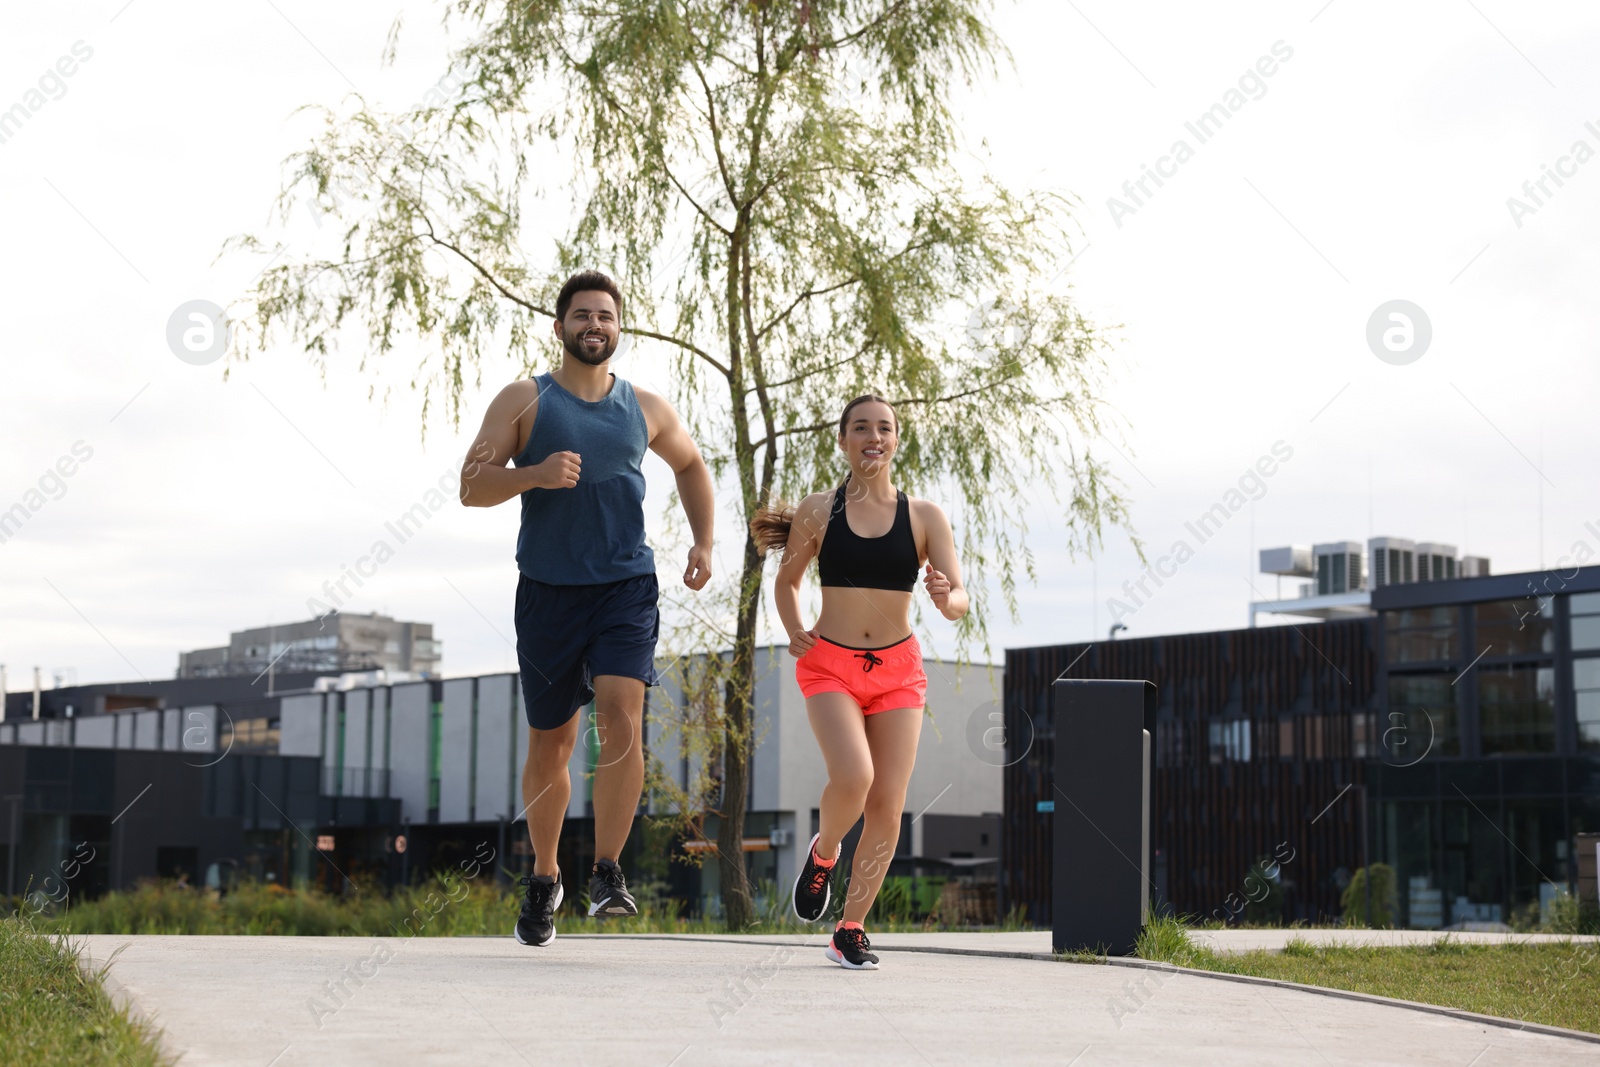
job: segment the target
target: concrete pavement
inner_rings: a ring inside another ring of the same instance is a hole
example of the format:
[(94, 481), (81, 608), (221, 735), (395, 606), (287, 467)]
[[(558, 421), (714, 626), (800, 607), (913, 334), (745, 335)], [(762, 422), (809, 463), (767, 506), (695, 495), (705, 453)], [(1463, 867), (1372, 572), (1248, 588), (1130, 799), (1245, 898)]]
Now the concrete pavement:
[(341, 1064), (559, 1063), (672, 1065), (777, 1063), (962, 1064), (978, 1063), (1268, 1065), (1436, 1064), (1442, 1067), (1590, 1064), (1600, 1061), (1600, 1046), (1572, 1038), (1510, 1029), (1400, 1007), (1177, 973), (948, 952), (965, 948), (1023, 952), (1043, 934), (887, 935), (873, 939), (885, 959), (879, 972), (847, 972), (822, 959), (822, 935), (736, 938), (564, 936), (543, 950), (499, 938), (336, 938), (95, 935), (79, 938), (93, 966), (112, 958), (111, 988), (164, 1027), (166, 1045), (185, 1065), (238, 1064), (253, 1067)]

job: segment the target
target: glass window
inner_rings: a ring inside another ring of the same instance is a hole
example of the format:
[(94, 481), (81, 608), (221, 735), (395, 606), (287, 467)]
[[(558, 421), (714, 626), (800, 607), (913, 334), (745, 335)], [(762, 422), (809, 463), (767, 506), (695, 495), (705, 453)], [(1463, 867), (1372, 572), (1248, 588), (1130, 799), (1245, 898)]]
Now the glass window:
[(1575, 650), (1600, 650), (1600, 593), (1575, 594), (1568, 598), (1571, 616), (1570, 623), (1571, 647)]
[(1386, 657), (1390, 663), (1426, 662), (1455, 659), (1457, 655), (1456, 610), (1447, 606), (1421, 609), (1409, 609), (1384, 613), (1385, 627)]
[(1487, 655), (1492, 656), (1537, 652), (1551, 653), (1554, 647), (1553, 620), (1554, 597), (1529, 596), (1515, 600), (1481, 603), (1475, 606), (1477, 625), (1477, 653), (1488, 646)]
[(1590, 616), (1575, 616), (1570, 621), (1570, 628), (1573, 650), (1600, 650), (1600, 615)]
[(1600, 689), (1600, 658), (1582, 658), (1573, 660), (1574, 689)]
[(1554, 670), (1547, 666), (1509, 666), (1478, 669), (1482, 747), (1484, 755), (1551, 752), (1555, 751), (1554, 688)]
[(1457, 756), (1461, 753), (1453, 673), (1403, 674), (1389, 676), (1387, 713), (1379, 739), (1379, 756), (1389, 765), (1408, 766), (1418, 762), (1431, 752), (1436, 755)]
[(1600, 751), (1600, 658), (1574, 660), (1574, 685), (1576, 701), (1577, 746), (1582, 751)]

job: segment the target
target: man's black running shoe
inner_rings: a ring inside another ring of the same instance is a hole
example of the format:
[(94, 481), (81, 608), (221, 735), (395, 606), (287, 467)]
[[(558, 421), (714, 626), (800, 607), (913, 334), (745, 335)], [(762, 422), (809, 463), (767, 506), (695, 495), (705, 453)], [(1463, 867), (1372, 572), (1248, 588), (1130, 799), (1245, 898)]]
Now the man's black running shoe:
[(558, 876), (553, 878), (548, 876), (524, 876), (518, 882), (525, 887), (525, 895), (514, 931), (515, 940), (526, 946), (546, 946), (554, 940), (556, 933), (553, 922), (553, 914), (563, 901), (563, 888)]
[(817, 863), (815, 849), (819, 834), (813, 837), (807, 851), (806, 860), (794, 884), (792, 895), (793, 910), (799, 920), (808, 923), (818, 922), (827, 910), (831, 897), (830, 881), (835, 865), (823, 866)]
[(602, 859), (595, 862), (589, 888), (591, 903), (588, 912), (589, 917), (630, 916), (639, 914), (636, 903), (626, 889), (625, 880), (619, 865), (614, 860)]
[(848, 969), (878, 969), (879, 957), (870, 951), (870, 943), (863, 929), (858, 926), (839, 926), (825, 952), (828, 959)]

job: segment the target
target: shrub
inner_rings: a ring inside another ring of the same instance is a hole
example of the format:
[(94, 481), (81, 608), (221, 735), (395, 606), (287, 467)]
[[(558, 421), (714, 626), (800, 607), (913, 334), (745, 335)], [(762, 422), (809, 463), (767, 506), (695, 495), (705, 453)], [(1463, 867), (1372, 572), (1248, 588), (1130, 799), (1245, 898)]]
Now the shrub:
[[(1357, 870), (1340, 897), (1345, 925), (1383, 929), (1394, 927), (1398, 911), (1397, 883), (1394, 870), (1386, 864), (1379, 863)], [(1368, 919), (1368, 901), (1367, 886), (1369, 878), (1371, 883), (1370, 904), (1370, 923)]]

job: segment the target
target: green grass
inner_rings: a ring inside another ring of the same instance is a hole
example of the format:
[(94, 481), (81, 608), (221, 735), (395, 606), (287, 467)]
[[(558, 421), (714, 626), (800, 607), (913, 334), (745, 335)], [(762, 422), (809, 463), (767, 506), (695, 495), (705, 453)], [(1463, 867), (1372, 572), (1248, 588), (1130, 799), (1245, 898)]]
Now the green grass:
[(0, 918), (0, 1062), (12, 1067), (52, 1067), (63, 1064), (142, 1066), (168, 1064), (160, 1053), (150, 1025), (114, 1007), (101, 985), (100, 975), (86, 976), (78, 964), (77, 953), (63, 937), (36, 934), (24, 920), (11, 916)]
[(1182, 921), (1166, 917), (1148, 924), (1135, 949), (1140, 957), (1198, 969), (1260, 977), (1385, 996), (1596, 1033), (1600, 1033), (1600, 945), (1576, 942), (1468, 944), (1446, 938), (1428, 947), (1318, 947), (1302, 938), (1292, 938), (1281, 953), (1259, 951), (1221, 955), (1194, 943)]
[[(505, 891), (481, 881), (435, 881), (425, 886), (394, 890), (390, 895), (371, 888), (337, 896), (314, 889), (288, 889), (272, 883), (243, 885), (218, 901), (203, 891), (156, 883), (74, 904), (69, 909), (40, 916), (38, 928), (55, 933), (278, 935), (327, 936), (447, 936), (508, 934), (521, 902), (520, 890)], [(557, 914), (562, 933), (597, 933), (792, 934), (801, 929), (788, 912), (787, 896), (767, 892), (768, 909), (750, 928), (732, 932), (720, 919), (684, 917), (681, 901), (657, 897), (643, 888), (636, 893), (642, 909), (640, 916), (593, 921), (581, 917), (588, 905), (581, 894)], [(887, 909), (883, 899), (867, 921), (874, 932), (911, 932), (950, 929), (933, 922), (905, 918)], [(1015, 915), (990, 930), (1030, 929)]]

